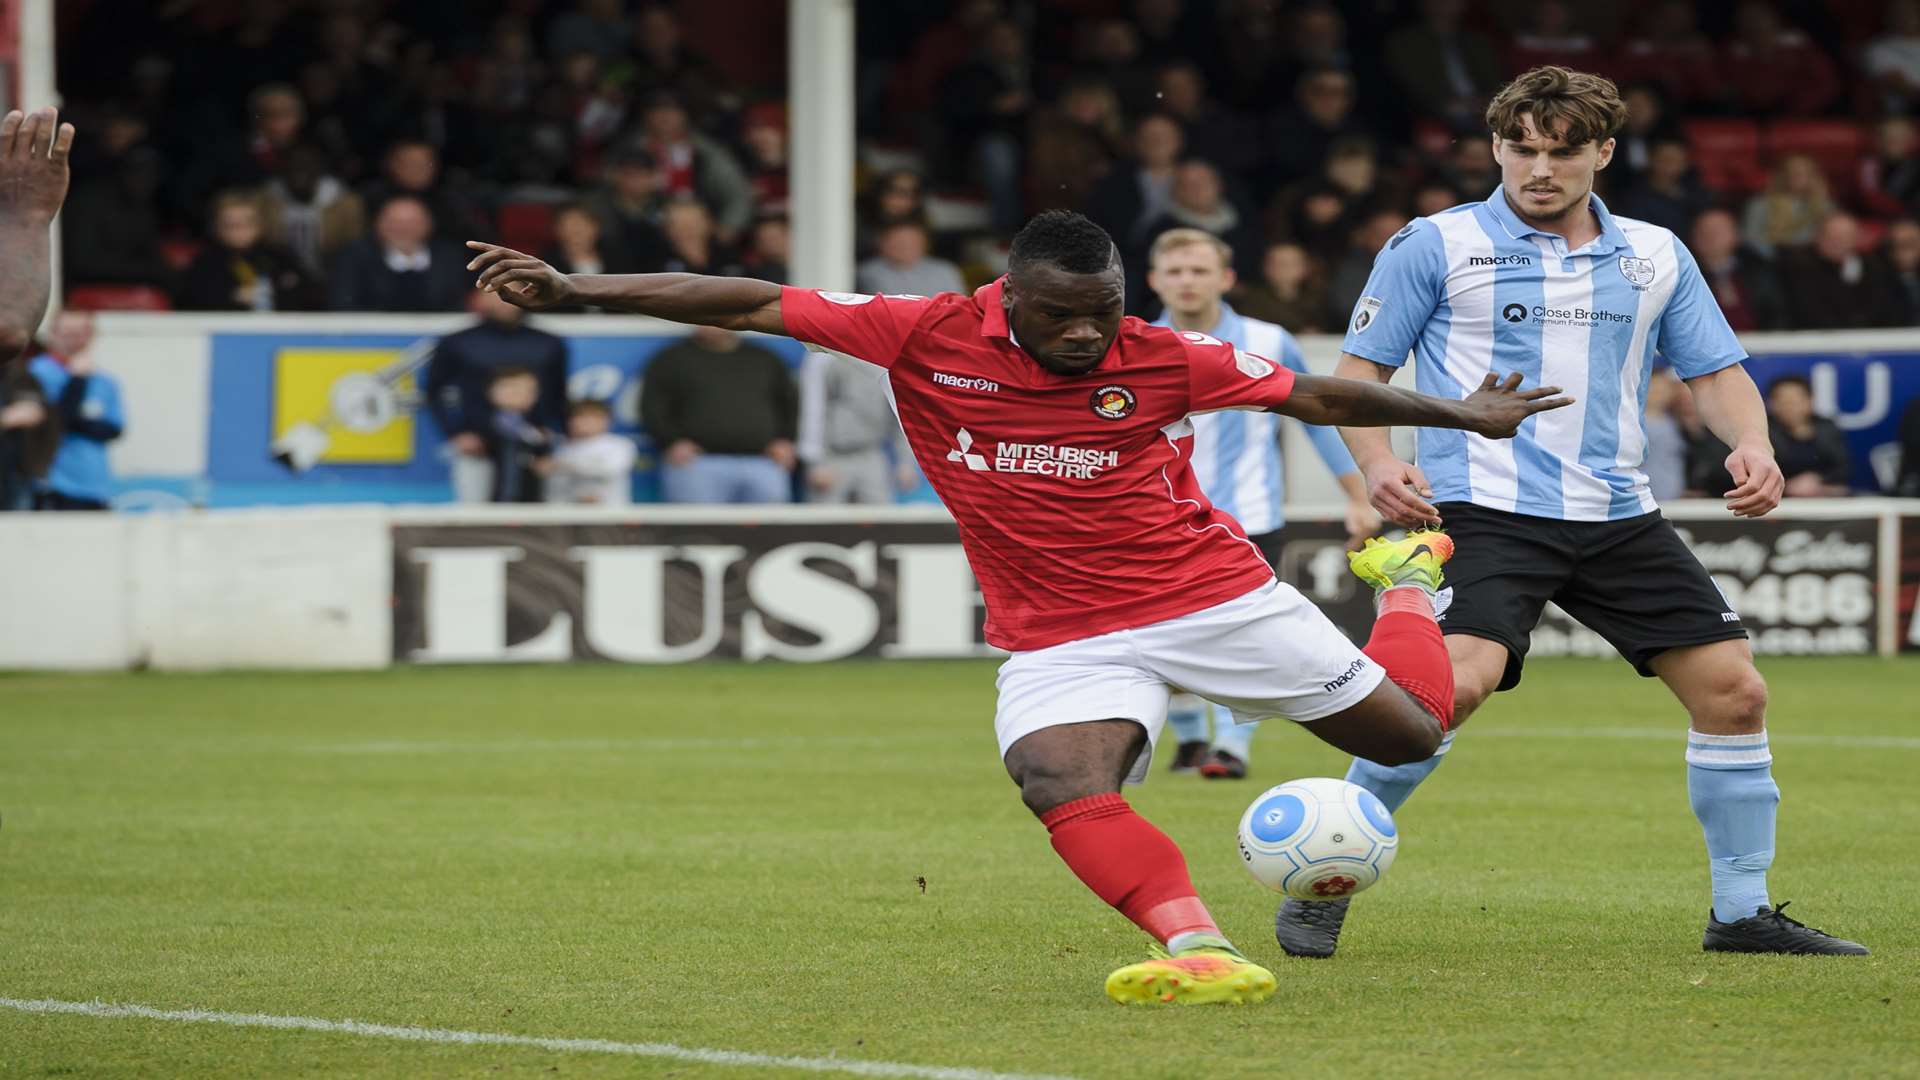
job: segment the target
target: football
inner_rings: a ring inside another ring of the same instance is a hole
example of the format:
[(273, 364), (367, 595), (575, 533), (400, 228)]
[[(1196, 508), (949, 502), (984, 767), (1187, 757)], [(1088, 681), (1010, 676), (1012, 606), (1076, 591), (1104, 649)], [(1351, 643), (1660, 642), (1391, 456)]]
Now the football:
[(1255, 879), (1271, 889), (1302, 900), (1330, 900), (1350, 895), (1374, 885), (1392, 864), (1398, 845), (1397, 829), (1389, 811), (1374, 794), (1345, 780), (1324, 777), (1297, 779), (1268, 789), (1253, 801), (1238, 824), (1238, 848), (1245, 865)]

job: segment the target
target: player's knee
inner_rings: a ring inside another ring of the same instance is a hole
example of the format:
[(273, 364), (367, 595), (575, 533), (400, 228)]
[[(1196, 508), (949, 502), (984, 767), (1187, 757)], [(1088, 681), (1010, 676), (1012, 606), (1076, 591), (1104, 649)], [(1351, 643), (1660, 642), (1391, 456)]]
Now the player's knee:
[(1480, 680), (1469, 674), (1456, 671), (1454, 691), (1454, 711), (1450, 726), (1457, 727), (1466, 721), (1485, 701), (1495, 689), (1493, 684)]
[(1094, 776), (1082, 770), (1041, 762), (1030, 762), (1013, 777), (1019, 788), (1022, 801), (1032, 813), (1039, 815), (1066, 803), (1114, 790), (1111, 780)]
[(1414, 706), (1408, 710), (1402, 721), (1392, 726), (1380, 741), (1378, 751), (1367, 755), (1375, 763), (1386, 766), (1398, 766), (1426, 760), (1437, 751), (1443, 735), (1439, 721), (1423, 707)]
[(1746, 734), (1764, 730), (1768, 700), (1768, 690), (1764, 679), (1756, 669), (1749, 665), (1735, 669), (1716, 681), (1707, 700), (1696, 708), (1695, 724), (1697, 728), (1723, 734)]

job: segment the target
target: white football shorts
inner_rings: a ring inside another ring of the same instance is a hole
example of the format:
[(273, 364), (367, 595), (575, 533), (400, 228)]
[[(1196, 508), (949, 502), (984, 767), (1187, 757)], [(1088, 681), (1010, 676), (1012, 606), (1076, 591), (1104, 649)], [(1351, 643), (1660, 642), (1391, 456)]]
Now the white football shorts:
[(1126, 778), (1131, 784), (1144, 781), (1173, 691), (1187, 691), (1231, 709), (1237, 723), (1279, 717), (1305, 722), (1335, 714), (1361, 701), (1378, 686), (1386, 674), (1294, 587), (1272, 580), (1258, 589), (1210, 608), (1149, 625), (1012, 654), (999, 669), (996, 732), (1002, 757), (1020, 738), (1044, 728), (1107, 719), (1133, 719), (1146, 729), (1149, 741)]

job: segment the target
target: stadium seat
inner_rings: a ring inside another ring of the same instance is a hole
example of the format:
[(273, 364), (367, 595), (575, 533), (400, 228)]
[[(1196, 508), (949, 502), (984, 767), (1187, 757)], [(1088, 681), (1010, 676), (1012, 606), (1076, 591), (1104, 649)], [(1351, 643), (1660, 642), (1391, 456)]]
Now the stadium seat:
[(157, 288), (143, 285), (81, 285), (68, 290), (63, 298), (65, 306), (72, 309), (98, 311), (172, 311), (171, 300), (167, 293)]
[(1882, 218), (1858, 217), (1858, 250), (1863, 254), (1871, 253), (1879, 247), (1889, 227), (1889, 223)]
[(1683, 128), (1703, 184), (1716, 191), (1732, 194), (1743, 194), (1757, 190), (1764, 185), (1766, 174), (1760, 163), (1760, 133), (1754, 121), (1739, 119), (1686, 120)]
[(1858, 124), (1850, 120), (1811, 119), (1807, 120), (1778, 120), (1769, 125), (1765, 133), (1766, 158), (1771, 162), (1791, 154), (1804, 154), (1814, 159), (1828, 179), (1834, 195), (1844, 198), (1851, 195), (1856, 184), (1860, 159), (1866, 148), (1865, 133)]
[(161, 254), (166, 263), (176, 272), (184, 272), (202, 250), (203, 245), (197, 240), (187, 239), (166, 241), (160, 245)]
[(497, 216), (500, 244), (538, 257), (552, 245), (553, 207), (545, 203), (517, 202), (500, 205)]

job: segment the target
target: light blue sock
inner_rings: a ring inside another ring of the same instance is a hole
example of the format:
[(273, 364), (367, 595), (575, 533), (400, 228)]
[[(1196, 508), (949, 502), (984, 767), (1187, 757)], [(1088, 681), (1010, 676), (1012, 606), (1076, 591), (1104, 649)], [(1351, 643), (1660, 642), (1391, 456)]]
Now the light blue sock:
[(1176, 744), (1195, 741), (1204, 742), (1208, 740), (1206, 705), (1200, 702), (1195, 708), (1175, 708), (1169, 710), (1167, 726), (1176, 739)]
[(1366, 759), (1354, 758), (1345, 779), (1366, 789), (1380, 799), (1390, 812), (1398, 811), (1417, 786), (1437, 768), (1448, 752), (1455, 734), (1449, 731), (1443, 738), (1434, 754), (1426, 759), (1408, 764), (1390, 767), (1380, 765)]
[(1703, 829), (1710, 861), (1714, 916), (1723, 923), (1749, 917), (1770, 901), (1765, 875), (1773, 860), (1779, 790), (1771, 775), (1769, 741), (1764, 731), (1748, 735), (1716, 736), (1689, 731), (1687, 752), (1689, 801)]
[(1225, 706), (1214, 705), (1214, 728), (1213, 749), (1231, 754), (1244, 762), (1251, 762), (1250, 749), (1254, 733), (1260, 726), (1260, 721), (1245, 723), (1236, 723), (1232, 714)]

